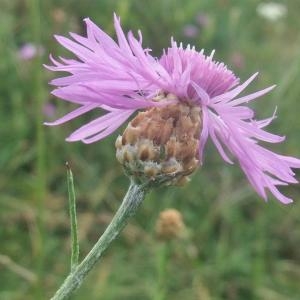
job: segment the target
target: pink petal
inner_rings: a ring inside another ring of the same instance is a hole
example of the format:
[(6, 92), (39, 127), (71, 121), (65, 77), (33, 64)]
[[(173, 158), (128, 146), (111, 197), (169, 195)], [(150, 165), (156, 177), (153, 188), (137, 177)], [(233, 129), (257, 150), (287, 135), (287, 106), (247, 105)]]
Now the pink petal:
[[(117, 128), (118, 127), (122, 125), (123, 123), (134, 111), (130, 110), (132, 111), (116, 111), (110, 112), (96, 119), (81, 127), (71, 134), (66, 140), (69, 141), (77, 141), (86, 139), (113, 126), (113, 128)], [(117, 123), (118, 125), (119, 126), (115, 127), (114, 127)]]
[(103, 48), (110, 49), (117, 48), (117, 45), (112, 38), (103, 31), (88, 18), (85, 18), (84, 20), (87, 26), (87, 28), (88, 38), (92, 38), (95, 37), (95, 38), (100, 44)]
[(118, 43), (122, 52), (123, 50), (126, 54), (127, 55), (132, 55), (132, 52), (127, 41), (123, 31), (120, 25), (120, 18), (117, 17), (115, 13), (114, 16), (114, 22), (115, 30), (117, 35), (118, 41)]
[(223, 159), (225, 161), (230, 164), (233, 164), (232, 160), (230, 159), (224, 150), (220, 142), (215, 133), (215, 130), (212, 128), (211, 127), (209, 133), (212, 140), (212, 141), (216, 147), (219, 153)]
[(208, 121), (208, 113), (209, 113), (206, 107), (204, 106), (202, 109), (202, 128), (199, 140), (199, 156), (201, 164), (203, 163), (203, 154), (204, 148), (206, 144), (208, 138), (209, 132), (209, 127), (210, 125)]
[(95, 135), (89, 138), (84, 138), (82, 141), (87, 144), (92, 143), (104, 138), (113, 132), (123, 124), (130, 116), (133, 112), (128, 112), (128, 114), (121, 115), (117, 122), (109, 127), (108, 127), (98, 134)]
[(96, 104), (86, 104), (76, 109), (59, 119), (53, 122), (44, 122), (45, 125), (52, 126), (60, 125), (77, 117), (81, 115), (94, 109), (99, 105)]
[(243, 103), (247, 102), (247, 103), (252, 100), (262, 96), (264, 95), (276, 87), (276, 85), (274, 85), (272, 86), (262, 90), (248, 95), (234, 100), (230, 102), (230, 105), (234, 106), (239, 105)]
[(74, 53), (77, 57), (83, 61), (91, 61), (91, 51), (87, 49), (88, 48), (82, 46), (77, 43), (74, 42), (67, 38), (63, 37), (64, 36), (55, 35), (56, 40), (67, 49)]
[(226, 102), (234, 98), (244, 90), (255, 78), (258, 74), (259, 73), (255, 73), (247, 80), (242, 84), (231, 90), (230, 91), (212, 98), (213, 99), (211, 99), (213, 103), (216, 103), (220, 101), (226, 101)]

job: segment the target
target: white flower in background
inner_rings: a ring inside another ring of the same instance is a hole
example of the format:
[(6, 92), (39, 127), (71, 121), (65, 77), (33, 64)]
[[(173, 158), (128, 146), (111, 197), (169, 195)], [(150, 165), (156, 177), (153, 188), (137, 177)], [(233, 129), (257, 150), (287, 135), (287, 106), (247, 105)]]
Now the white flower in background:
[(273, 2), (270, 2), (266, 3), (260, 3), (257, 7), (257, 13), (262, 17), (271, 21), (276, 21), (281, 18), (285, 16), (287, 13), (287, 8), (284, 4), (280, 3)]

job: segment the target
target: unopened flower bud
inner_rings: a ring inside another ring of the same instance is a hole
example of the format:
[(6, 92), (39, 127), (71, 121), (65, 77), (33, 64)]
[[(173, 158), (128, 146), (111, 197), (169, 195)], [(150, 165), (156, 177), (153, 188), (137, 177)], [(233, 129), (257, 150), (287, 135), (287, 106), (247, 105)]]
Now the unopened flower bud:
[(164, 106), (151, 108), (143, 112), (139, 112), (135, 118), (129, 123), (122, 136), (118, 137), (115, 144), (117, 150), (116, 155), (118, 160), (123, 166), (126, 173), (138, 183), (151, 182), (158, 185), (182, 185), (188, 180), (188, 176), (196, 170), (199, 165), (198, 153), (199, 151), (199, 138), (201, 127), (201, 110), (199, 106), (194, 106), (187, 103), (179, 102), (177, 103)]
[(156, 233), (159, 238), (163, 240), (169, 240), (174, 239), (180, 237), (184, 229), (184, 224), (183, 222), (181, 213), (175, 209), (168, 209), (160, 213), (159, 217), (156, 224)]

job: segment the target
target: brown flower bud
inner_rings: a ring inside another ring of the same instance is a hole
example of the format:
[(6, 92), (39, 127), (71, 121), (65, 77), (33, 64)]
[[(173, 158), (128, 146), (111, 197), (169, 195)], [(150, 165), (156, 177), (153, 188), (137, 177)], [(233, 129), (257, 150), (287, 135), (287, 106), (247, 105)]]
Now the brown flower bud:
[[(122, 136), (118, 137), (115, 144), (117, 151), (116, 155), (118, 160), (123, 166), (126, 173), (138, 183), (153, 181), (153, 183), (168, 185), (172, 184), (176, 185), (180, 185), (187, 181), (190, 174), (195, 171), (199, 165), (198, 155), (199, 143), (199, 138), (201, 127), (201, 110), (199, 106), (194, 106), (190, 104), (181, 102), (175, 104), (171, 104), (164, 106), (151, 108), (143, 112), (139, 112), (135, 118), (129, 123)], [(168, 94), (167, 99), (170, 98)], [(164, 101), (160, 99), (157, 101)]]
[(169, 240), (174, 239), (180, 237), (182, 233), (184, 228), (184, 224), (183, 222), (181, 213), (175, 209), (168, 209), (160, 213), (159, 217), (156, 224), (156, 232), (158, 237), (163, 240)]

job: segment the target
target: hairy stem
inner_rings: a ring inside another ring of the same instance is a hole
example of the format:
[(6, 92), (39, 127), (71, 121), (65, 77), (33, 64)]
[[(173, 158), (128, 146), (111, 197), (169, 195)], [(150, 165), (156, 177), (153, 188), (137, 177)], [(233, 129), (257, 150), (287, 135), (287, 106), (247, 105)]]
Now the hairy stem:
[(114, 239), (115, 239), (126, 224), (128, 219), (133, 215), (134, 215), (137, 209), (142, 202), (145, 196), (146, 190), (146, 186), (142, 185), (136, 185), (135, 183), (131, 182), (130, 186), (126, 194), (120, 207), (109, 225), (103, 234), (97, 242), (92, 249), (84, 259), (68, 276), (65, 280), (62, 285), (59, 289), (51, 299), (56, 300), (67, 299), (76, 289), (80, 287), (84, 279), (100, 258), (102, 254), (108, 247)]

